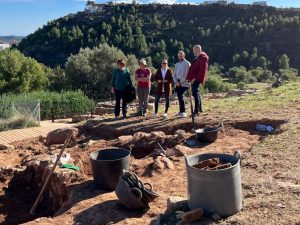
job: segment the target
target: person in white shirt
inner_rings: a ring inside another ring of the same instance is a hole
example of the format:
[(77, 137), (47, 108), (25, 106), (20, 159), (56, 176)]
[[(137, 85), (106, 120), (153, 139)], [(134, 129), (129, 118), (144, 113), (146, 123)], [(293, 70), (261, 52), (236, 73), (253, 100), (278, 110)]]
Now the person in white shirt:
[(178, 58), (179, 62), (175, 64), (174, 75), (173, 77), (175, 85), (175, 91), (176, 91), (179, 103), (179, 113), (176, 115), (180, 118), (183, 118), (187, 116), (185, 112), (185, 106), (183, 96), (186, 91), (187, 89), (188, 91), (189, 84), (187, 80), (186, 79), (187, 74), (191, 64), (190, 63), (190, 62), (185, 59), (185, 54), (183, 51), (179, 51), (178, 54)]

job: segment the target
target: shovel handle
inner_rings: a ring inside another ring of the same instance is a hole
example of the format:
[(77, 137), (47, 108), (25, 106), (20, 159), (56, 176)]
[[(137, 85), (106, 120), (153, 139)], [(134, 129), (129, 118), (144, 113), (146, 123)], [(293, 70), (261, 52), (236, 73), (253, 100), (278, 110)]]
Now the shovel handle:
[(59, 162), (62, 155), (70, 140), (73, 135), (73, 131), (71, 131), (66, 140), (63, 147), (62, 148), (57, 158), (55, 163), (47, 177), (39, 194), (34, 204), (30, 210), (30, 214), (33, 215), (35, 214), (35, 210), (42, 196), (49, 181), (58, 163)]
[(189, 90), (190, 104), (191, 109), (192, 123), (192, 127), (194, 130), (194, 122), (195, 124), (194, 117), (194, 113), (192, 99), (192, 86), (190, 82), (189, 84)]

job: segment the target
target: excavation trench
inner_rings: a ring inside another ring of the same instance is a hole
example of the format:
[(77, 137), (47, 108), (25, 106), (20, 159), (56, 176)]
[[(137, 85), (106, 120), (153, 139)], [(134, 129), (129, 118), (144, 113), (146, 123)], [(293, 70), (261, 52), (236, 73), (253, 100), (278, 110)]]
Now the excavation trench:
[(0, 214), (5, 216), (5, 220), (2, 224), (19, 224), (27, 222), (39, 217), (52, 217), (63, 205), (69, 198), (69, 190), (67, 184), (77, 179), (78, 179), (77, 174), (70, 172), (55, 172), (52, 176), (49, 183), (39, 204), (35, 211), (35, 215), (30, 215), (29, 211), (33, 205), (36, 198), (50, 170), (46, 162), (41, 161), (37, 164), (28, 165), (25, 170), (16, 173), (8, 183), (8, 187), (2, 196), (0, 197), (3, 203), (0, 207)]
[[(52, 217), (62, 213), (74, 204), (74, 200), (70, 196), (76, 196), (76, 192), (85, 193), (90, 192), (91, 198), (96, 198), (98, 192), (95, 192), (94, 187), (88, 183), (91, 178), (91, 174), (88, 156), (90, 152), (103, 148), (116, 147), (131, 149), (132, 153), (130, 170), (145, 178), (148, 177), (150, 182), (157, 182), (155, 177), (149, 176), (153, 169), (153, 160), (148, 156), (159, 149), (157, 143), (159, 143), (166, 149), (173, 149), (178, 145), (184, 145), (184, 141), (195, 134), (191, 131), (192, 125), (189, 121), (175, 122), (171, 121), (169, 125), (165, 124), (161, 124), (153, 129), (152, 124), (147, 124), (143, 125), (130, 122), (124, 127), (115, 125), (109, 131), (105, 130), (105, 125), (94, 126), (94, 129), (81, 129), (81, 134), (88, 136), (92, 133), (96, 139), (107, 139), (98, 142), (93, 146), (88, 147), (87, 149), (78, 147), (81, 143), (76, 147), (68, 149), (76, 163), (80, 167), (80, 171), (76, 172), (71, 170), (57, 168), (51, 179), (43, 197), (37, 208), (35, 216), (31, 216), (29, 212), (50, 170), (48, 161), (40, 160), (30, 161), (24, 170), (18, 170), (10, 174), (12, 177), (8, 183), (8, 186), (0, 197), (0, 224), (19, 224), (34, 220), (39, 217)], [(255, 127), (258, 123), (270, 125), (277, 129), (272, 135), (281, 132), (280, 126), (287, 121), (279, 120), (254, 120), (252, 121), (225, 121), (223, 130), (220, 131), (218, 139), (214, 143), (208, 144), (204, 144), (189, 154), (194, 154), (200, 152), (219, 152), (232, 153), (236, 150), (249, 151), (253, 145), (257, 144), (270, 133), (263, 133), (256, 130)], [(218, 121), (212, 121), (208, 123), (202, 123), (196, 124), (196, 128), (208, 127), (217, 125)], [(184, 170), (183, 159), (179, 157), (174, 161), (178, 167)], [(87, 188), (80, 186), (76, 189), (73, 184), (84, 182), (88, 182)], [(172, 172), (165, 181), (172, 179)], [(39, 142), (40, 148), (44, 146), (42, 142)]]

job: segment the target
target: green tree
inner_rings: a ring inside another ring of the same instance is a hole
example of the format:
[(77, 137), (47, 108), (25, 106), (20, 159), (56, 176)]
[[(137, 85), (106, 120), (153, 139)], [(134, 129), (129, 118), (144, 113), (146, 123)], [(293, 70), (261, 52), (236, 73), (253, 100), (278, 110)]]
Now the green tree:
[[(122, 51), (115, 47), (111, 47), (107, 44), (100, 44), (99, 46), (92, 49), (88, 48), (81, 49), (77, 55), (71, 55), (68, 60), (65, 66), (66, 70), (66, 75), (69, 81), (70, 85), (72, 89), (80, 89), (84, 91), (87, 95), (93, 98), (99, 98), (108, 97), (110, 94), (112, 72), (116, 67), (116, 61), (121, 58), (127, 61), (127, 58)], [(138, 64), (136, 60), (133, 55), (128, 56), (128, 61), (127, 66), (132, 69)]]
[(290, 68), (289, 63), (289, 57), (285, 54), (283, 54), (279, 59), (279, 65), (278, 63), (279, 69), (288, 69)]
[(47, 76), (50, 71), (50, 69), (39, 63), (35, 60), (29, 57), (26, 57), (17, 50), (8, 49), (0, 51), (0, 94), (9, 92), (14, 93), (27, 93), (31, 91), (40, 90), (46, 88), (48, 85), (49, 81)]

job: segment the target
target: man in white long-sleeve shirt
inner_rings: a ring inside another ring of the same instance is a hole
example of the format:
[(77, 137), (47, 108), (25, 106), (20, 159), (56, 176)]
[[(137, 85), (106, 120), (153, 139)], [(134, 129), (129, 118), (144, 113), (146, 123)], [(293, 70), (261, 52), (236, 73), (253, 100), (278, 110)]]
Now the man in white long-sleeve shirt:
[(175, 66), (174, 74), (173, 78), (176, 85), (176, 91), (179, 102), (179, 105), (180, 109), (178, 114), (176, 115), (180, 118), (183, 118), (187, 116), (185, 112), (185, 106), (183, 98), (183, 95), (188, 88), (189, 86), (188, 82), (186, 79), (187, 74), (190, 66), (191, 65), (190, 62), (185, 59), (185, 54), (183, 51), (179, 51), (178, 53), (178, 57), (179, 61)]

